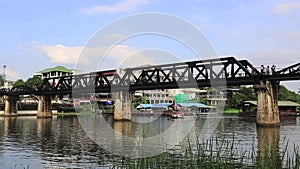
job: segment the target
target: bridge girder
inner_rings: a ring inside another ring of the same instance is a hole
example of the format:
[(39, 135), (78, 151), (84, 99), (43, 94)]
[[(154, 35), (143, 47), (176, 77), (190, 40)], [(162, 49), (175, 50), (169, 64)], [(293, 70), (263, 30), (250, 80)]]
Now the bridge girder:
[(75, 92), (82, 93), (91, 93), (110, 92), (113, 90), (127, 90), (131, 91), (140, 90), (166, 89), (198, 87), (211, 87), (213, 82), (213, 86), (219, 86), (252, 85), (257, 84), (262, 80), (271, 80), (275, 81), (288, 80), (300, 80), (300, 63), (288, 67), (279, 71), (275, 74), (269, 75), (263, 75), (246, 60), (237, 60), (233, 57), (225, 57), (227, 58), (222, 58), (202, 60), (168, 64), (162, 65), (143, 67), (138, 67), (114, 70), (108, 70), (89, 73), (70, 76), (65, 76), (45, 79), (39, 88), (22, 88), (0, 91), (0, 95), (22, 95), (26, 94), (45, 95), (52, 95), (71, 94)]

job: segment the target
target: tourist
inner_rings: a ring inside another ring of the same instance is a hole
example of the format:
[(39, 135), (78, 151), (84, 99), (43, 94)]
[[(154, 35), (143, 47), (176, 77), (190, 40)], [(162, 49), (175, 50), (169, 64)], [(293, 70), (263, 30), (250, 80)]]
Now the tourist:
[(261, 65), (261, 74), (264, 75), (265, 73), (265, 69), (264, 65)]
[(276, 70), (276, 66), (274, 65), (273, 64), (271, 68), (272, 74), (275, 74)]
[(267, 75), (270, 75), (270, 68), (271, 67), (267, 66), (266, 71)]

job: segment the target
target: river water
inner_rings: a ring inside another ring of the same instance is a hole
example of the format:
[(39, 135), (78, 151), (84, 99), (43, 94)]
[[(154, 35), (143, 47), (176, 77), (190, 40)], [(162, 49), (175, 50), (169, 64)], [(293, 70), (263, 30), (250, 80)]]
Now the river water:
[[(87, 168), (101, 168), (109, 167), (113, 160), (118, 160), (106, 148), (102, 149), (107, 145), (97, 145), (86, 133), (81, 124), (82, 119), (76, 116), (70, 117), (54, 117), (51, 119), (38, 119), (34, 116), (30, 117), (21, 116), (17, 117), (0, 117), (0, 168)], [(222, 116), (215, 125), (217, 125), (211, 136), (219, 138), (234, 138), (240, 142), (241, 148), (245, 150), (249, 150), (253, 147), (257, 148), (263, 142), (270, 142), (274, 139), (279, 139), (279, 147), (282, 148), (289, 142), (289, 149), (293, 149), (294, 145), (300, 146), (300, 117), (282, 119), (282, 123), (279, 129), (257, 128), (254, 119), (243, 119), (236, 116)], [(140, 136), (150, 136), (169, 128), (175, 121), (183, 119), (171, 120), (165, 117), (135, 116), (133, 118), (135, 122), (113, 122), (111, 115), (104, 117), (110, 125), (117, 130), (126, 135), (130, 135), (136, 138)], [(207, 119), (207, 115), (196, 118), (193, 130), (199, 133), (203, 128), (203, 124)], [(152, 118), (152, 122), (149, 124), (140, 122), (146, 119), (148, 120)], [(92, 120), (98, 120), (96, 114)], [(179, 130), (175, 128), (170, 130)]]

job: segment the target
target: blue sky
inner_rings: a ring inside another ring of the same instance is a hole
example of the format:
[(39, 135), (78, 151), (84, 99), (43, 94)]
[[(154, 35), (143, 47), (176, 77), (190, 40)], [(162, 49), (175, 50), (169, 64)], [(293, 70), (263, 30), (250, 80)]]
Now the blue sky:
[[(269, 65), (276, 64), (278, 68), (285, 67), (300, 61), (300, 1), (258, 0), (249, 1), (243, 0), (176, 0), (172, 1), (162, 0), (117, 0), (103, 1), (89, 0), (59, 1), (55, 0), (47, 1), (29, 0), (25, 1), (7, 0), (0, 0), (0, 32), (1, 42), (0, 59), (2, 65), (7, 65), (6, 72), (7, 78), (13, 80), (20, 78), (26, 79), (30, 77), (36, 72), (42, 69), (59, 65), (63, 65), (69, 68), (74, 68), (82, 48), (96, 32), (109, 23), (121, 17), (143, 12), (160, 12), (177, 16), (189, 22), (201, 30), (214, 46), (219, 55), (233, 55), (239, 59), (246, 59), (258, 67), (262, 64)], [(135, 45), (131, 40), (130, 45), (124, 43), (120, 52), (129, 52), (133, 49), (141, 49), (146, 46), (143, 42)], [(285, 83), (292, 90), (298, 90), (299, 82)], [(148, 48), (152, 44), (147, 44)]]

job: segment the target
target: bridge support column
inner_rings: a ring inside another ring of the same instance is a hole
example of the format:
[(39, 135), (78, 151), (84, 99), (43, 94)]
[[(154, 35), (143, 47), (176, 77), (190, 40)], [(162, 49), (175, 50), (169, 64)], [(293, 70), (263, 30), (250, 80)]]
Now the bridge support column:
[(122, 91), (118, 91), (120, 92), (113, 93), (113, 98), (115, 103), (114, 112), (114, 120), (129, 120), (131, 119), (130, 98), (129, 93), (127, 93)]
[(261, 81), (261, 85), (254, 85), (254, 89), (256, 90), (258, 99), (257, 102), (257, 111), (256, 122), (258, 126), (279, 126), (280, 124), (279, 114), (278, 103), (278, 98), (279, 82), (271, 81)]
[(37, 118), (43, 118), (52, 117), (52, 109), (51, 100), (51, 96), (39, 96), (38, 99), (39, 99), (38, 103)]
[(19, 100), (19, 96), (4, 96), (5, 103), (4, 116), (17, 116), (17, 101)]

